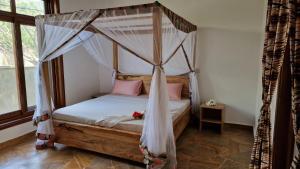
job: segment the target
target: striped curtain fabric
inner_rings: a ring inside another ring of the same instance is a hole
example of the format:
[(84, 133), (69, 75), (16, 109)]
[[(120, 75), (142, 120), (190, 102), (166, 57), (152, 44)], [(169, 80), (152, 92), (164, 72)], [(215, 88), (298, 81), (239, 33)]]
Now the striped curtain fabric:
[[(289, 36), (290, 50), (290, 54), (292, 85), (292, 111), (293, 123), (295, 138), (296, 146), (299, 153), (300, 147), (300, 94), (300, 0), (293, 0), (295, 1), (290, 1), (290, 10), (291, 8), (290, 17), (290, 29)], [(296, 154), (292, 164), (291, 168), (299, 169), (300, 167), (300, 163), (299, 154)]]
[[(268, 0), (267, 20), (265, 34), (264, 50), (262, 62), (263, 66), (263, 91), (262, 95), (263, 105), (261, 110), (261, 114), (258, 125), (251, 157), (250, 169), (268, 169), (272, 168), (271, 155), (271, 145), (270, 134), (271, 129), (270, 116), (270, 104), (272, 100), (272, 96), (276, 87), (279, 72), (283, 63), (284, 56), (288, 56), (290, 60), (291, 67), (292, 95), (292, 112), (295, 141), (296, 146), (299, 152), (300, 148), (300, 74), (300, 0)], [(295, 155), (295, 156), (290, 168), (293, 169), (300, 169), (300, 162), (299, 153)], [(289, 53), (285, 55), (285, 51), (288, 46)], [(286, 45), (289, 40), (289, 46)]]
[(276, 86), (279, 74), (282, 64), (288, 39), (290, 14), (289, 4), (289, 0), (269, 0), (268, 3), (267, 15), (267, 19), (265, 31), (265, 35), (264, 48), (262, 62), (263, 69), (262, 80), (263, 91), (262, 92), (262, 98), (263, 104), (261, 110), (261, 114), (258, 123), (256, 134), (252, 151), (250, 169), (267, 169), (271, 168), (271, 158), (271, 133), (270, 110), (270, 105), (272, 101), (272, 97), (274, 93)]

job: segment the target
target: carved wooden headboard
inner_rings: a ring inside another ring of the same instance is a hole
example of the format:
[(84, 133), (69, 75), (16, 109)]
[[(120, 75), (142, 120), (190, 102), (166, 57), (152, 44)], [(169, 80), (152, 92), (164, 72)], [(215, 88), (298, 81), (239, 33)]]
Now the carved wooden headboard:
[[(142, 90), (142, 94), (147, 94), (148, 96), (150, 89), (150, 87), (152, 76), (148, 75), (128, 75), (118, 74), (116, 78), (120, 80), (142, 80), (143, 82)], [(186, 98), (188, 99), (190, 98), (189, 85), (189, 80), (188, 76), (167, 76), (167, 82), (170, 83), (182, 83), (183, 85), (182, 94), (182, 98)]]

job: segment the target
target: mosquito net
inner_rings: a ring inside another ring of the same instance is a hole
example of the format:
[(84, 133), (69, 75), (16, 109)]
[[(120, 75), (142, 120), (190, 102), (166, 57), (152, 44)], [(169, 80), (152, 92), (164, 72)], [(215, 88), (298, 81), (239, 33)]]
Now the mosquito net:
[(113, 62), (113, 45), (117, 44), (118, 58), (118, 72), (126, 74), (147, 75), (152, 75), (152, 79), (147, 109), (145, 114), (144, 125), (141, 140), (141, 147), (147, 148), (147, 151), (156, 156), (166, 153), (169, 163), (170, 168), (176, 167), (176, 149), (174, 141), (173, 127), (168, 104), (168, 92), (167, 88), (166, 75), (176, 75), (189, 74), (190, 80), (191, 98), (193, 111), (198, 112), (199, 96), (197, 76), (195, 72), (195, 58), (196, 26), (193, 25), (158, 3), (150, 4), (110, 9), (105, 9), (82, 11), (78, 11), (70, 13), (40, 16), (36, 16), (36, 24), (38, 37), (39, 55), (39, 64), (37, 68), (36, 81), (37, 105), (36, 110), (34, 115), (34, 119), (38, 126), (37, 132), (49, 136), (54, 135), (51, 117), (51, 112), (54, 108), (51, 101), (51, 95), (46, 86), (47, 79), (43, 66), (45, 62), (53, 59), (71, 50), (79, 45), (85, 47), (89, 54), (100, 64), (110, 69), (114, 69)]

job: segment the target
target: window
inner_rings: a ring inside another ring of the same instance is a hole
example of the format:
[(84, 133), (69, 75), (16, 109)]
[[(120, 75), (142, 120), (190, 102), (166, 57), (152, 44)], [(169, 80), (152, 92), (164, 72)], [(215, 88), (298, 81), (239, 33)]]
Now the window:
[(36, 35), (34, 21), (34, 16), (43, 14), (45, 13), (43, 0), (0, 0), (0, 130), (15, 124), (31, 120), (35, 103), (35, 90), (34, 73), (36, 65), (38, 61), (38, 54), (36, 40)]
[(12, 23), (0, 21), (0, 80), (1, 78), (0, 85), (0, 114), (3, 114), (7, 112), (10, 112), (18, 110), (20, 108), (18, 100), (18, 96), (16, 78), (16, 71), (14, 53), (13, 48)]
[(11, 11), (10, 4), (10, 0), (0, 0), (0, 10), (5, 11)]
[(41, 15), (45, 13), (44, 10), (44, 5), (42, 0), (15, 0), (16, 6), (16, 12), (20, 14), (28, 15), (32, 16)]
[(38, 62), (38, 53), (37, 45), (35, 39), (36, 32), (35, 31), (35, 27), (31, 26), (21, 25), (21, 35), (23, 54), (24, 67), (25, 73), (26, 90), (27, 102), (28, 107), (36, 105), (35, 104), (35, 79), (34, 74), (36, 65)]

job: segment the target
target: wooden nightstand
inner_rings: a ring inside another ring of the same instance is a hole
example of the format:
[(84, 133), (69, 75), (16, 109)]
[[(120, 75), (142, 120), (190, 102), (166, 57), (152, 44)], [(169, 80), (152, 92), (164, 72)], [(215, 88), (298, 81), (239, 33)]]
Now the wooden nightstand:
[(98, 93), (91, 96), (92, 99), (97, 98), (108, 94), (110, 93)]
[(214, 106), (208, 106), (205, 104), (201, 104), (200, 107), (200, 113), (201, 111), (200, 119), (200, 131), (204, 129), (205, 128), (211, 128), (219, 130), (220, 133), (222, 133), (224, 121), (223, 120), (225, 105), (220, 103), (216, 103), (218, 104)]

